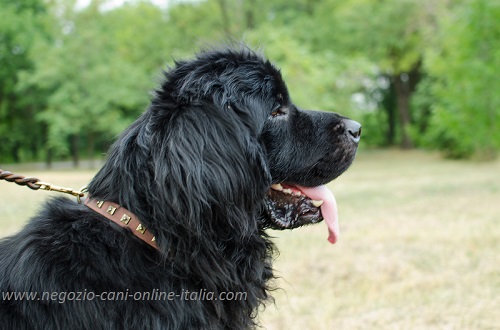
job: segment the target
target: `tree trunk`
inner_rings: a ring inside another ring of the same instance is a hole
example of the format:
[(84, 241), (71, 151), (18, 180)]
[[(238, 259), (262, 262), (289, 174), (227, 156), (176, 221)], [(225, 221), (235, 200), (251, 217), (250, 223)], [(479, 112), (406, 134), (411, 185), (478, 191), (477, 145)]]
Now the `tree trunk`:
[(42, 142), (46, 147), (44, 148), (46, 151), (46, 161), (45, 159), (47, 169), (52, 169), (53, 152), (52, 148), (49, 146), (48, 139), (48, 127), (47, 125), (42, 123), (42, 129), (41, 127), (43, 139)]
[(20, 150), (21, 146), (19, 142), (17, 141), (15, 142), (14, 142), (12, 147), (11, 150), (11, 155), (15, 163), (20, 163), (21, 159), (20, 154)]
[(93, 132), (91, 132), (88, 137), (88, 151), (89, 165), (91, 169), (94, 169), (95, 166), (94, 161), (95, 143), (95, 133)]
[(47, 148), (46, 161), (46, 165), (47, 169), (51, 169), (52, 167), (52, 161), (53, 155), (52, 148), (50, 147)]
[(409, 132), (409, 127), (411, 123), (410, 106), (410, 101), (411, 91), (409, 83), (409, 79), (408, 74), (402, 73), (394, 77), (394, 85), (396, 94), (397, 106), (398, 111), (400, 128), (401, 140), (401, 147), (404, 149), (409, 149), (413, 147), (413, 143), (410, 137)]
[(388, 89), (383, 91), (382, 106), (386, 113), (387, 117), (387, 129), (385, 133), (385, 146), (393, 146), (395, 143), (397, 122), (396, 103), (396, 96), (394, 84), (394, 79), (388, 76), (383, 77), (388, 79), (390, 83)]
[(71, 153), (73, 164), (73, 165), (75, 168), (79, 167), (79, 146), (80, 138), (78, 134), (77, 134), (70, 136), (71, 142)]

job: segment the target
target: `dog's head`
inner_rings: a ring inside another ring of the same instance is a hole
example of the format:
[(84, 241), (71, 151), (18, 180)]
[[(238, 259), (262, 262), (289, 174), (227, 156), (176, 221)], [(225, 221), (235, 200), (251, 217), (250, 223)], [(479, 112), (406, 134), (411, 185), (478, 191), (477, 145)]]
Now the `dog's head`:
[[(228, 237), (237, 233), (259, 232), (264, 228), (286, 229), (326, 220), (330, 230), (330, 241), (334, 242), (338, 235), (335, 200), (332, 194), (323, 186), (344, 172), (354, 159), (361, 131), (360, 124), (334, 113), (303, 110), (294, 105), (279, 71), (267, 60), (247, 48), (236, 50), (209, 51), (200, 54), (193, 60), (176, 62), (174, 67), (165, 73), (165, 80), (158, 90), (147, 112), (124, 133), (111, 152), (121, 162), (107, 172), (114, 182), (131, 181), (126, 194), (120, 191), (113, 192), (95, 179), (90, 188), (93, 194), (114, 199), (135, 211), (144, 219), (170, 217), (170, 223), (162, 224), (157, 221), (149, 224), (161, 245), (162, 231), (169, 231), (169, 226), (185, 227), (186, 235), (206, 235), (208, 229), (217, 227), (218, 235)], [(140, 179), (130, 179), (134, 168), (142, 173)]]
[[(214, 126), (194, 139), (204, 140), (200, 156), (213, 162), (203, 164), (209, 173), (215, 166), (226, 173), (212, 176), (214, 187), (233, 186), (232, 194), (243, 196), (253, 194), (257, 199), (264, 198), (264, 220), (263, 225), (278, 229), (292, 228), (326, 219), (330, 228), (330, 241), (335, 242), (338, 235), (335, 198), (323, 185), (336, 178), (349, 167), (354, 158), (360, 137), (361, 127), (358, 123), (334, 113), (302, 110), (293, 103), (279, 70), (266, 59), (247, 49), (237, 50), (213, 51), (202, 53), (193, 61), (179, 62), (173, 70), (167, 73), (167, 79), (156, 100), (160, 108), (169, 100), (189, 108), (192, 114), (184, 112), (178, 116), (193, 116), (191, 124), (205, 121), (203, 130), (209, 126)], [(184, 130), (182, 134), (190, 134), (193, 128)], [(231, 196), (227, 202), (231, 203), (236, 196)], [(262, 187), (267, 191), (264, 197)], [(192, 146), (192, 142), (184, 148)]]

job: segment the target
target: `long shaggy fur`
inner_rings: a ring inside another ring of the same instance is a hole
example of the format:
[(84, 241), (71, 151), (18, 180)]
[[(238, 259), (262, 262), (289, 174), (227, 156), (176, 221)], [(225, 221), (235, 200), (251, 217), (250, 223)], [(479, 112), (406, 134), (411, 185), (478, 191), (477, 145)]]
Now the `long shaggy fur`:
[[(120, 136), (109, 152), (106, 163), (89, 184), (89, 192), (95, 198), (116, 202), (135, 213), (147, 228), (155, 234), (160, 251), (155, 250), (132, 235), (128, 230), (121, 228), (84, 206), (65, 198), (50, 200), (21, 232), (0, 242), (0, 291), (5, 292), (130, 292), (208, 292), (246, 292), (246, 299), (236, 300), (124, 300), (50, 301), (0, 300), (0, 326), (5, 329), (241, 329), (255, 326), (257, 306), (269, 299), (273, 246), (263, 229), (268, 221), (262, 213), (264, 197), (275, 176), (283, 176), (301, 151), (293, 151), (288, 159), (278, 149), (273, 131), (276, 123), (270, 123), (270, 113), (283, 98), (291, 106), (286, 88), (278, 71), (267, 60), (247, 49), (204, 52), (192, 61), (178, 62), (165, 75), (165, 79), (146, 112)], [(302, 175), (294, 181), (303, 184), (320, 182), (316, 175), (313, 181)], [(301, 125), (325, 120), (307, 115)], [(307, 141), (322, 137), (311, 131)], [(296, 172), (305, 172), (297, 167)]]

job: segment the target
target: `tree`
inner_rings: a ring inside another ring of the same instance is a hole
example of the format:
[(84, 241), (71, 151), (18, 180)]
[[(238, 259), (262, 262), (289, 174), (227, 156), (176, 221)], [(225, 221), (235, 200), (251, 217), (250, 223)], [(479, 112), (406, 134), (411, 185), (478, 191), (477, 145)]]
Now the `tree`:
[(38, 150), (43, 142), (38, 137), (43, 134), (44, 128), (39, 126), (34, 120), (33, 116), (37, 106), (44, 104), (43, 96), (36, 94), (36, 90), (19, 95), (17, 88), (19, 70), (32, 71), (33, 65), (30, 54), (34, 40), (47, 37), (44, 33), (43, 16), (47, 13), (42, 0), (29, 0), (18, 2), (6, 0), (0, 0), (0, 124), (0, 136), (4, 136), (0, 145), (0, 161), (21, 161), (24, 155), (29, 154), (30, 158), (36, 157)]
[(96, 149), (102, 150), (118, 132), (140, 114), (148, 104), (148, 94), (161, 78), (161, 69), (174, 60), (189, 56), (198, 50), (241, 39), (253, 48), (262, 48), (267, 56), (281, 68), (296, 103), (309, 108), (337, 111), (361, 120), (364, 126), (365, 143), (386, 146), (399, 144), (404, 147), (427, 145), (445, 150), (450, 156), (463, 157), (478, 153), (492, 157), (498, 149), (498, 83), (495, 74), (499, 66), (498, 51), (492, 45), (498, 41), (499, 18), (497, 3), (477, 0), (230, 0), (174, 1), (167, 7), (156, 7), (146, 0), (130, 0), (117, 7), (105, 6), (113, 0), (94, 0), (82, 9), (77, 0), (38, 0), (14, 1), (0, 0), (0, 136), (6, 137), (0, 147), (1, 161), (40, 158), (42, 149), (47, 158), (72, 156), (76, 164), (83, 149), (91, 158)]
[(461, 158), (476, 156), (482, 159), (492, 159), (496, 157), (500, 144), (500, 82), (497, 69), (500, 68), (500, 49), (498, 45), (500, 38), (500, 3), (493, 1), (469, 0), (456, 7), (447, 15), (442, 17), (439, 39), (439, 47), (429, 50), (425, 65), (429, 72), (432, 80), (431, 90), (434, 101), (432, 107), (433, 114), (429, 137), (430, 143), (444, 151), (448, 157)]
[[(334, 44), (338, 44), (344, 52), (366, 56), (376, 65), (379, 71), (377, 77), (388, 77), (390, 93), (385, 93), (385, 97), (394, 97), (396, 102), (385, 101), (389, 107), (385, 107), (387, 122), (387, 134), (388, 142), (392, 144), (393, 132), (399, 131), (399, 142), (403, 148), (409, 148), (414, 145), (410, 133), (410, 128), (412, 120), (411, 98), (421, 77), (422, 71), (421, 65), (426, 45), (431, 37), (436, 17), (440, 11), (439, 6), (441, 1), (429, 0), (422, 1), (410, 0), (397, 1), (359, 0), (353, 0), (335, 6), (333, 21), (335, 21), (332, 36), (328, 39), (333, 39)], [(391, 105), (395, 105), (396, 111), (392, 111)]]
[[(120, 36), (120, 32), (127, 33), (128, 29), (120, 29), (110, 23), (121, 24), (116, 18), (108, 19), (109, 13), (99, 11), (100, 2), (92, 2), (89, 7), (75, 11), (72, 3), (53, 23), (53, 38), (47, 42), (41, 41), (37, 46), (37, 56), (33, 57), (36, 70), (33, 74), (25, 72), (22, 77), (21, 89), (25, 91), (36, 89), (43, 91), (47, 96), (46, 107), (35, 115), (35, 119), (47, 126), (47, 141), (46, 146), (48, 155), (64, 156), (71, 155), (75, 165), (78, 165), (82, 140), (88, 149), (88, 157), (93, 157), (96, 139), (110, 139), (120, 132), (146, 107), (148, 90), (152, 88), (153, 74), (140, 65), (134, 65), (137, 53), (128, 38)], [(145, 10), (134, 10), (137, 19), (147, 20), (142, 16), (148, 13), (149, 7), (140, 7)], [(136, 27), (140, 34), (141, 27), (138, 23)], [(150, 65), (148, 60), (141, 65)], [(109, 32), (103, 36), (103, 30)], [(57, 8), (61, 12), (60, 3)]]

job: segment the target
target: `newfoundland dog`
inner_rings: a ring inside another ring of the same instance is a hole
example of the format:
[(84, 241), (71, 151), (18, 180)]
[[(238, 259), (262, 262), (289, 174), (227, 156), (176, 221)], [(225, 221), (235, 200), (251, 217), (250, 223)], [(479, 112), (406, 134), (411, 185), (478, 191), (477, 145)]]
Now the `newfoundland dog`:
[(340, 175), (349, 167), (355, 156), (361, 132), (361, 124), (334, 113), (303, 110), (294, 105), (279, 70), (259, 54), (244, 47), (236, 49), (212, 50), (201, 53), (191, 60), (177, 62), (168, 70), (149, 107), (118, 139), (111, 148), (104, 165), (88, 185), (88, 195), (81, 204), (63, 197), (50, 200), (20, 233), (0, 241), (0, 328), (5, 329), (239, 329), (255, 327), (258, 305), (270, 299), (274, 247), (265, 229), (290, 229), (325, 220), (330, 243), (335, 243), (339, 234), (335, 197), (324, 185)]

